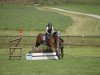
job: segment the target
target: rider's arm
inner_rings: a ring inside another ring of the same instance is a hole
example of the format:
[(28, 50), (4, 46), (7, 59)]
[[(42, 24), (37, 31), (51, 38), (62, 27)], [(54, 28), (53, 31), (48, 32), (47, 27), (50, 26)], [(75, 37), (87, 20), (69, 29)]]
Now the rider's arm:
[(48, 27), (46, 27), (46, 33), (49, 34), (48, 31)]
[(54, 33), (54, 28), (52, 26), (52, 33)]

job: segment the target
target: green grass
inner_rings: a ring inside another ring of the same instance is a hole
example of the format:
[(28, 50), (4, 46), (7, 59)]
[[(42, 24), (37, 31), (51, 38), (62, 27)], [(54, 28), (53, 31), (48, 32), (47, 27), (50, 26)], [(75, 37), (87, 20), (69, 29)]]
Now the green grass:
[(100, 4), (100, 0), (66, 0), (67, 5), (68, 3), (77, 4), (96, 4), (94, 5)]
[[(73, 24), (71, 25), (67, 28), (66, 27), (66, 32), (64, 32), (68, 35), (96, 35), (96, 36), (100, 35), (100, 26), (99, 23), (100, 25), (100, 20), (99, 19), (87, 16), (74, 14), (65, 12), (64, 11), (60, 11), (55, 9), (52, 9), (52, 7), (61, 8), (62, 7), (63, 10), (64, 8), (65, 10), (66, 6), (53, 6), (52, 5), (50, 9), (49, 5), (47, 9), (46, 6), (43, 8), (39, 8), (42, 9), (46, 10), (50, 11), (50, 10), (57, 13), (61, 14), (65, 16), (70, 16), (73, 20)], [(74, 3), (73, 7), (74, 10), (72, 11), (77, 10), (77, 8), (74, 8), (75, 4)], [(83, 9), (79, 7), (81, 7), (80, 4), (78, 8), (81, 10)], [(96, 10), (98, 13), (100, 12), (96, 9)], [(87, 8), (88, 10), (90, 9), (88, 8)], [(85, 9), (84, 12), (86, 11)], [(92, 12), (87, 12), (90, 13)], [(71, 7), (70, 5), (69, 7)]]
[(68, 3), (66, 4), (71, 3), (78, 4), (76, 3), (87, 4), (100, 4), (100, 0), (28, 0), (30, 1), (24, 0), (17, 0), (19, 1), (13, 0), (15, 1), (10, 0), (8, 1), (2, 0), (3, 2), (8, 3), (14, 3), (19, 4), (23, 4), (27, 5), (25, 4), (30, 5), (34, 5), (34, 3), (38, 3), (42, 5), (47, 5), (47, 4), (52, 5), (56, 4), (55, 5), (57, 4)]
[(100, 8), (99, 10), (100, 6), (100, 5), (96, 5), (82, 4), (67, 4), (63, 5), (60, 5), (54, 6), (60, 8), (71, 11), (80, 12), (84, 13), (93, 14), (100, 15)]
[[(19, 35), (18, 32), (19, 29), (23, 29), (24, 31), (24, 35), (37, 35), (37, 31), (38, 33), (42, 31), (43, 33), (45, 30), (45, 28), (49, 21), (53, 22), (53, 25), (55, 30), (60, 30), (64, 36), (66, 34), (71, 35), (69, 34), (80, 35), (82, 34), (87, 35), (99, 35), (100, 33), (100, 25), (99, 27), (100, 22), (99, 19), (91, 18), (87, 18), (87, 16), (81, 16), (78, 18), (79, 15), (69, 15), (67, 13), (56, 11), (58, 12), (53, 11), (55, 10), (49, 11), (51, 9), (43, 9), (47, 11), (45, 11), (36, 9), (34, 6), (15, 5), (11, 4), (0, 4), (0, 35)], [(68, 4), (70, 5), (65, 5), (49, 6), (52, 7), (56, 7), (68, 10), (83, 12), (85, 13), (98, 14), (100, 13), (99, 8), (99, 6), (82, 5), (72, 4)], [(77, 16), (77, 19), (75, 20), (79, 20), (80, 23), (74, 24), (73, 18), (75, 17)], [(84, 21), (84, 22), (82, 21), (83, 19)], [(80, 26), (79, 28), (77, 27)], [(69, 30), (68, 28), (69, 26)], [(84, 23), (81, 23), (82, 22)], [(85, 25), (87, 26), (84, 26)]]
[[(93, 57), (97, 57), (97, 59), (100, 55), (100, 50), (99, 52), (100, 47), (90, 46), (85, 47), (87, 46), (69, 46), (68, 45), (67, 50), (68, 51), (64, 52), (70, 56), (73, 56), (78, 58), (79, 56), (79, 58), (82, 57), (90, 58)], [(66, 48), (66, 47), (65, 46), (65, 48)]]
[[(22, 29), (26, 31), (31, 31), (29, 30), (36, 31), (44, 31), (46, 26), (47, 26), (48, 22), (50, 21), (52, 22), (55, 29), (58, 30), (64, 31), (70, 24), (71, 26), (72, 20), (70, 17), (66, 17), (62, 15), (57, 14), (57, 13), (45, 11), (43, 11), (35, 9), (35, 7), (33, 6), (26, 6), (20, 5), (4, 4), (0, 4), (0, 29), (3, 30), (17, 30)], [(60, 26), (63, 25), (63, 27)]]
[(23, 52), (23, 56), (21, 60), (16, 60), (18, 59), (14, 58), (11, 60), (8, 59), (8, 53), (7, 55), (8, 50), (4, 49), (0, 49), (0, 75), (52, 75), (50, 74), (55, 75), (99, 75), (100, 73), (100, 63), (99, 65), (100, 61), (100, 47), (74, 47), (76, 46), (72, 47), (70, 46), (67, 50), (66, 46), (64, 50), (65, 54), (65, 57), (63, 59), (57, 60), (47, 60), (31, 61), (27, 61), (25, 58), (25, 53), (29, 51), (29, 48), (24, 48)]
[[(4, 49), (8, 45), (4, 45), (8, 43), (8, 40), (12, 39), (10, 38), (8, 38), (0, 37), (0, 75), (52, 75), (50, 74), (55, 75), (99, 75), (100, 73), (100, 47), (88, 46), (82, 46), (80, 47), (74, 46), (75, 47), (69, 46), (67, 50), (67, 47), (64, 48), (64, 51), (65, 55), (63, 59), (57, 60), (48, 60), (32, 61), (28, 61), (25, 59), (25, 55), (30, 49), (31, 51), (30, 46), (24, 46), (24, 47), (21, 60), (17, 60), (17, 58), (13, 58), (12, 60), (9, 60), (8, 55), (8, 48)], [(36, 34), (38, 30), (39, 31), (44, 31), (44, 29), (48, 22), (51, 21), (53, 22), (54, 27), (58, 27), (57, 28), (56, 30), (60, 30), (65, 31), (67, 27), (71, 25), (73, 23), (71, 18), (67, 16), (65, 16), (55, 12), (38, 10), (33, 7), (29, 6), (18, 5), (6, 4), (0, 4), (0, 32), (2, 35), (6, 34), (6, 33), (10, 35), (14, 34), (17, 35), (17, 33), (15, 30), (23, 29), (25, 30), (25, 34), (30, 34), (27, 32), (32, 31), (31, 34), (35, 31)], [(76, 11), (90, 13), (96, 14), (100, 15), (99, 12), (100, 12), (98, 8), (100, 7), (96, 6), (91, 7), (93, 8), (87, 6), (73, 5), (69, 5), (65, 6), (55, 6), (61, 8)], [(84, 26), (83, 30), (88, 31), (84, 28), (90, 28), (88, 32), (84, 32), (87, 34), (92, 33), (91, 30), (92, 28), (90, 26), (92, 25), (92, 27), (96, 26), (97, 25), (99, 27), (98, 25), (100, 24), (99, 20), (95, 19), (94, 20), (88, 19), (92, 21), (87, 22), (89, 26), (89, 27), (86, 27)], [(24, 43), (32, 43), (36, 41), (25, 36)], [(88, 38), (84, 40), (90, 43), (94, 43), (94, 38)], [(73, 38), (72, 42), (77, 43), (77, 41), (80, 41), (80, 39), (75, 39)], [(99, 39), (95, 39), (96, 44), (99, 44)], [(84, 7), (83, 11), (81, 8), (83, 8)], [(99, 34), (99, 33), (100, 32), (96, 33)], [(14, 30), (15, 32), (12, 31)], [(96, 30), (99, 31), (100, 31), (100, 30)], [(94, 30), (93, 32), (95, 33)], [(94, 11), (95, 9), (95, 13)]]

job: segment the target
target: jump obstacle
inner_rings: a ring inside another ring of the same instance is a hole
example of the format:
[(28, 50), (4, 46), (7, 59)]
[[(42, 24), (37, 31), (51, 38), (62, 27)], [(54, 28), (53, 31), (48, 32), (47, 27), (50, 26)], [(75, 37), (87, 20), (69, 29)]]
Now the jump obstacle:
[[(19, 57), (20, 60), (22, 56), (22, 48), (23, 48), (23, 37), (19, 37), (20, 38), (14, 39), (9, 41), (9, 59), (11, 59), (11, 57)], [(14, 55), (17, 54), (15, 53), (15, 50), (17, 50), (18, 54), (17, 55)], [(15, 54), (14, 54), (15, 53)]]
[[(30, 54), (28, 53), (28, 54), (26, 54), (26, 60), (43, 60), (43, 59), (58, 59), (58, 56), (57, 55), (56, 52), (45, 52), (45, 53), (30, 53)], [(57, 46), (58, 48), (57, 49), (59, 51), (59, 40), (57, 41)], [(59, 37), (59, 36), (58, 36)], [(60, 53), (60, 52), (59, 53)]]
[(49, 53), (32, 53), (28, 54), (30, 53), (26, 54), (26, 60), (39, 60), (52, 59), (58, 59), (57, 54), (56, 56), (56, 52), (53, 52)]

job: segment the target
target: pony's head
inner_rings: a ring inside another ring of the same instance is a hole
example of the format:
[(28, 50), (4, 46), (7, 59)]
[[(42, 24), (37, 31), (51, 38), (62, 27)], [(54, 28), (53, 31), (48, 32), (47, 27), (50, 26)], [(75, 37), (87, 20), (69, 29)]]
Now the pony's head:
[(55, 40), (57, 40), (59, 35), (60, 35), (60, 31), (56, 31), (58, 32), (54, 32), (52, 36), (53, 36)]

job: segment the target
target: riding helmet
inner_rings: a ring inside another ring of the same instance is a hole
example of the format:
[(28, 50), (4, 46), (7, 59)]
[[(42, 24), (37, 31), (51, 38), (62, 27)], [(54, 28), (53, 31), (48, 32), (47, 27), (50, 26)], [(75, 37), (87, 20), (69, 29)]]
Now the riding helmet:
[(48, 25), (48, 27), (52, 27), (52, 22), (49, 22)]

